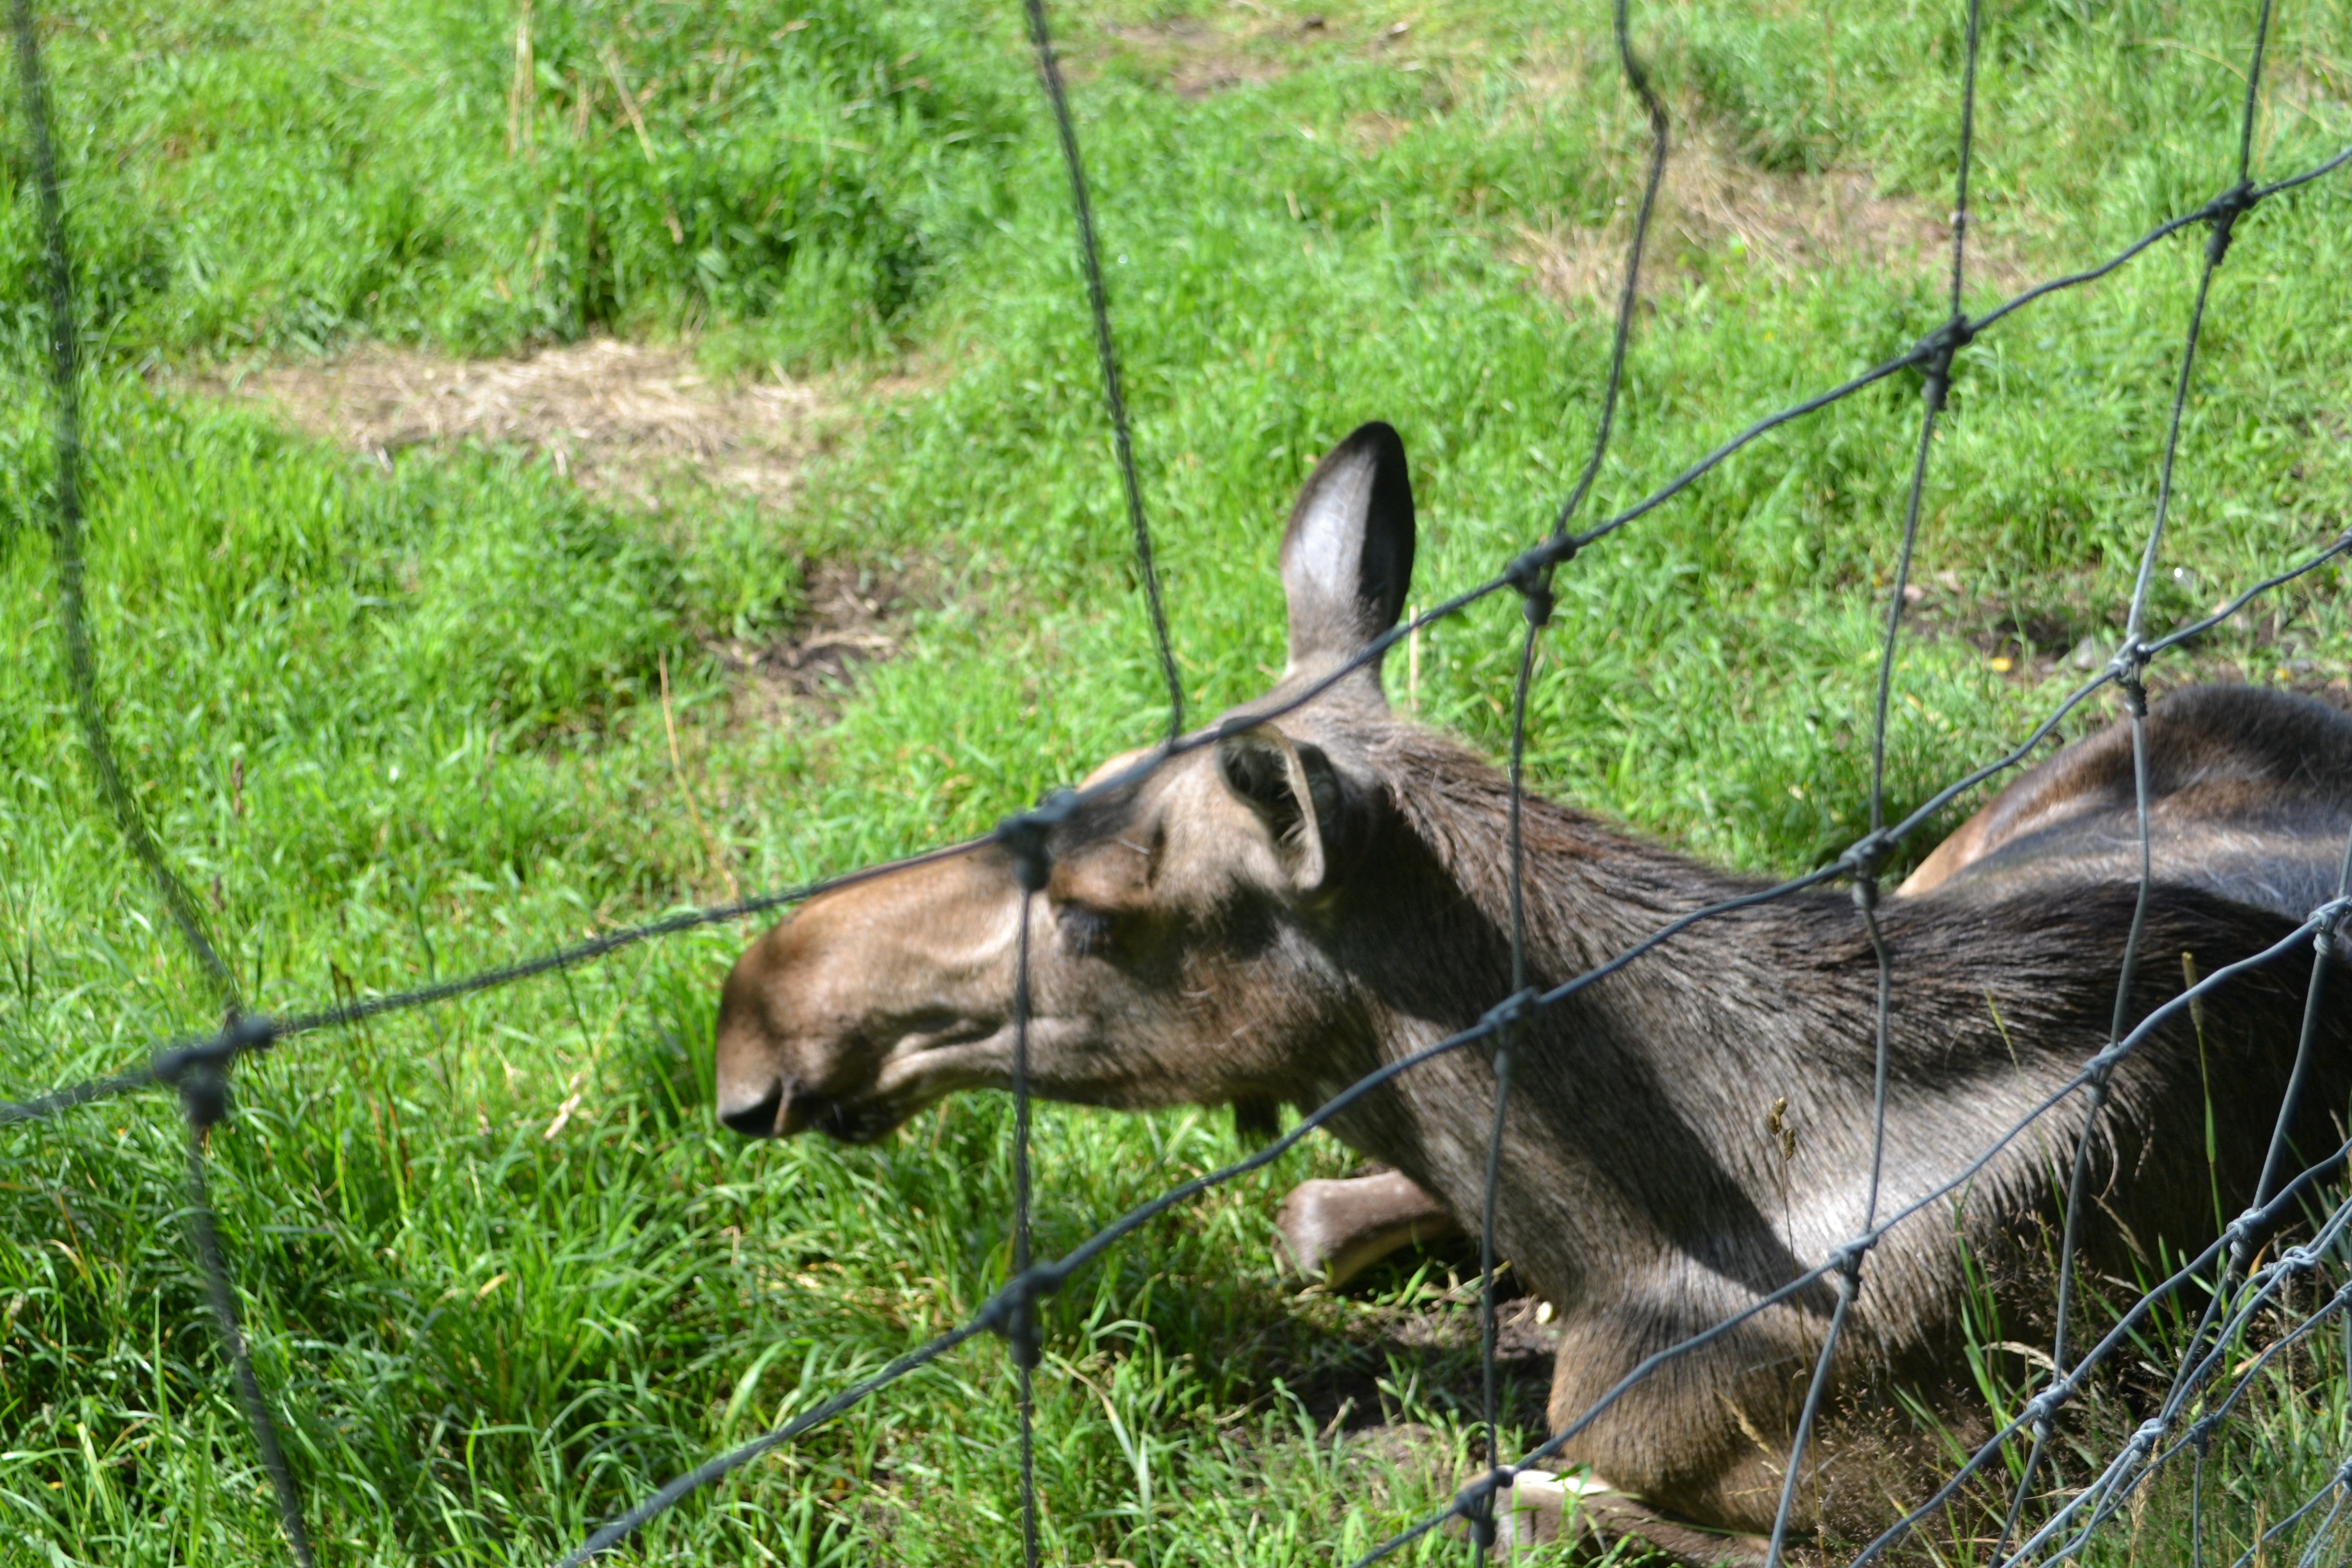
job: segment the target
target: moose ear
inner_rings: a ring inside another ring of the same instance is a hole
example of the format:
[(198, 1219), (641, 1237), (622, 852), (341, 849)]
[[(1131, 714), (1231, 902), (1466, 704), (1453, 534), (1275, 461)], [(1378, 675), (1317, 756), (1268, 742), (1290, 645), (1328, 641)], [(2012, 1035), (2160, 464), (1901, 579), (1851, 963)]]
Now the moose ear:
[(1219, 772), (1227, 787), (1252, 805), (1266, 824), (1280, 861), (1298, 891), (1310, 894), (1322, 890), (1333, 876), (1335, 857), (1341, 848), (1346, 791), (1328, 755), (1319, 747), (1297, 744), (1269, 724), (1227, 736), (1215, 748)]
[[(1394, 427), (1374, 421), (1360, 426), (1327, 454), (1307, 479), (1290, 516), (1280, 552), (1280, 571), (1288, 607), (1290, 674), (1329, 668), (1349, 658), (1395, 624), (1405, 603), (1413, 562), (1415, 531), (1413, 502), (1403, 445)], [(1378, 661), (1367, 667), (1370, 684), (1378, 691)]]

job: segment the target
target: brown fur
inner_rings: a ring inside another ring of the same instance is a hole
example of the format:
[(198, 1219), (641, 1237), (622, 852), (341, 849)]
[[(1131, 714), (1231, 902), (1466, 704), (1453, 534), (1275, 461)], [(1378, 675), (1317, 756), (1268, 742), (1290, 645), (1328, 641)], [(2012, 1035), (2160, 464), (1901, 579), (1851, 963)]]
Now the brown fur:
[[(1310, 1107), (1371, 1069), (1473, 1024), (1509, 989), (1507, 784), (1485, 760), (1387, 710), (1373, 672), (1352, 677), (1299, 711), (1093, 796), (1053, 835), (1051, 881), (1032, 909), (1032, 1086), (1049, 1098), (1127, 1108), (1276, 1100)], [(1751, 1305), (1864, 1226), (1870, 1171), (1876, 962), (1853, 900), (1842, 891), (1805, 893), (1700, 924), (1643, 960), (1530, 1020), (1518, 1046), (1496, 1218), (1499, 1246), (1561, 1326), (1550, 1417), (1570, 1421), (1643, 1358)], [(719, 1113), (739, 1131), (875, 1139), (946, 1092), (1006, 1084), (1019, 896), (1004, 850), (991, 845), (821, 898), (753, 944), (726, 982), (719, 1029)], [(1895, 981), (1881, 1217), (1949, 1178), (2104, 1046), (2135, 889), (2114, 876), (1996, 877), (2022, 837), (1994, 825), (1938, 870), (1953, 887), (1881, 908)], [(2053, 1215), (2049, 1171), (2083, 1126), (2077, 1096), (1999, 1154), (1958, 1200), (1933, 1205), (1870, 1255), (1799, 1511), (1799, 1528), (1864, 1526), (1917, 1478), (1888, 1472), (1884, 1417), (1898, 1384), (1955, 1411), (1963, 1244), (2000, 1271)], [(2114, 1262), (2131, 1246), (2200, 1246), (2215, 1226), (2200, 1150), (2209, 1062), (2225, 1195), (2249, 1195), (2294, 1053), (2308, 965), (2294, 960), (2232, 985), (2205, 1006), (2203, 1048), (2186, 1021), (2160, 1030), (2118, 1068), (2097, 1139), (2091, 1255)], [(1769, 1529), (1798, 1405), (1834, 1298), (1823, 1285), (1654, 1373), (1572, 1443), (1566, 1456), (1652, 1508), (1718, 1531)], [(1410, 564), (1411, 503), (1393, 435), (1343, 442), (1308, 481), (1283, 549), (1294, 640), (1279, 702), (1392, 621)], [(1677, 915), (1758, 885), (1628, 836), (1566, 805), (1530, 798), (1524, 812), (1528, 945), (1537, 984), (1575, 976)], [(1438, 1058), (1357, 1102), (1332, 1127), (1466, 1219), (1478, 1213), (1494, 1075), (1484, 1047)], [(2133, 1017), (2176, 993), (2180, 952), (2209, 971), (2274, 942), (2297, 918), (2171, 881), (2151, 901)], [(2295, 1139), (2305, 1157), (2334, 1145), (2328, 1117), (2352, 1089), (2352, 1029), (2331, 1009)], [(2327, 861), (2316, 829), (2268, 839), (2316, 864)], [(1793, 1157), (1762, 1130), (1782, 1098)], [(2321, 724), (2306, 743), (2329, 757), (2345, 734)]]

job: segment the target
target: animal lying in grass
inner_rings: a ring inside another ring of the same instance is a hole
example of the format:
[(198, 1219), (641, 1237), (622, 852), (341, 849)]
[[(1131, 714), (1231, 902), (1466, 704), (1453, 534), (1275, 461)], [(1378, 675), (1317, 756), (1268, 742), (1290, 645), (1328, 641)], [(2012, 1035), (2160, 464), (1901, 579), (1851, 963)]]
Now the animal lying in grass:
[[(1051, 836), (1051, 879), (1032, 909), (1031, 1084), (1044, 1097), (1115, 1108), (1319, 1102), (1372, 1069), (1471, 1025), (1509, 992), (1506, 779), (1463, 746), (1391, 712), (1370, 667), (1305, 706), (1088, 801)], [(1644, 1357), (1736, 1313), (1796, 1276), (1862, 1227), (1870, 1164), (1876, 963), (1853, 900), (1835, 889), (1799, 895), (1699, 923), (1649, 957), (1529, 1020), (1518, 1047), (1496, 1215), (1498, 1247), (1560, 1329), (1549, 1415), (1567, 1424)], [(1879, 912), (1895, 974), (1882, 1215), (1948, 1179), (2105, 1044), (2138, 873), (2127, 740), (2112, 732), (2072, 748), (2020, 780), (1944, 845)], [(759, 939), (726, 980), (717, 1036), (719, 1116), (741, 1133), (873, 1141), (947, 1093), (1008, 1084), (1019, 892), (1007, 852), (993, 843), (825, 895)], [(2331, 895), (2352, 811), (2352, 722), (2315, 704), (2248, 689), (2180, 693), (2151, 713), (2157, 871), (2130, 1012), (2135, 1020), (2179, 990), (2183, 953), (2206, 972), (2264, 947)], [(1868, 1258), (1797, 1504), (1799, 1531), (1868, 1529), (1918, 1484), (1889, 1415), (1902, 1388), (1959, 1420), (1964, 1253), (1996, 1282), (2022, 1280), (2054, 1215), (2052, 1172), (2084, 1122), (2077, 1095), (1992, 1161), (1965, 1191), (1887, 1237)], [(2294, 1055), (2309, 964), (2295, 960), (2217, 992), (2192, 1025), (2163, 1027), (2117, 1068), (2095, 1142), (2086, 1258), (2128, 1275), (2133, 1256), (2204, 1244), (2218, 1225), (2203, 1150), (2209, 1081), (2222, 1200), (2233, 1214), (2253, 1189)], [(1564, 1451), (1650, 1538), (1688, 1555), (1754, 1559), (1771, 1523), (1797, 1414), (1834, 1297), (1824, 1282), (1648, 1377)], [(1290, 664), (1259, 711), (1338, 668), (1395, 623), (1415, 547), (1412, 492), (1396, 432), (1370, 424), (1339, 443), (1305, 484), (1281, 547)], [(1535, 798), (1526, 807), (1527, 928), (1536, 984), (1583, 973), (1675, 916), (1758, 886)], [(1332, 1131), (1465, 1224), (1478, 1215), (1494, 1083), (1487, 1055), (1465, 1048), (1409, 1072), (1347, 1110)], [(2331, 1115), (2352, 1087), (2352, 1032), (2341, 1007), (2324, 1014), (2315, 1073), (2291, 1129), (2297, 1168), (2336, 1142)], [(1779, 1101), (1795, 1152), (1763, 1130)]]

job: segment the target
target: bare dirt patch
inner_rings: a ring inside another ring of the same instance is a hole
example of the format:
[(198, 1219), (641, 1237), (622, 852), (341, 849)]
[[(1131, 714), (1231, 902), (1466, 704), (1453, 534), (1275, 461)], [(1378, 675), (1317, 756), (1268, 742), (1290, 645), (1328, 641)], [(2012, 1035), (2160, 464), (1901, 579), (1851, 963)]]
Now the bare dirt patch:
[[(1825, 269), (1860, 266), (1940, 274), (1949, 265), (1949, 215), (1927, 198), (1882, 195), (1867, 170), (1833, 170), (1813, 175), (1759, 170), (1727, 153), (1720, 140), (1703, 133), (1671, 148), (1653, 225), (1643, 292), (1653, 299), (1688, 286), (1706, 260), (1736, 258), (1783, 284)], [(1607, 225), (1522, 229), (1516, 256), (1544, 294), (1572, 310), (1612, 308), (1619, 293), (1643, 166), (1635, 165), (1623, 195)], [(1969, 278), (2010, 294), (2033, 280), (2013, 237), (1978, 223), (1969, 229)]]
[(791, 383), (733, 384), (698, 373), (688, 350), (598, 338), (520, 357), (467, 361), (414, 349), (370, 346), (332, 361), (278, 364), (200, 384), (216, 395), (266, 404), (307, 434), (390, 461), (393, 453), (420, 443), (471, 440), (543, 452), (556, 470), (604, 499), (649, 503), (663, 481), (688, 473), (777, 508), (791, 499), (803, 463), (818, 438), (822, 402), (813, 387)]
[(1403, 43), (1411, 33), (1410, 23), (1396, 22), (1375, 27), (1335, 22), (1318, 13), (1297, 17), (1270, 15), (1248, 0), (1230, 0), (1229, 10), (1215, 16), (1184, 16), (1152, 24), (1117, 24), (1103, 29), (1118, 53), (1163, 79), (1170, 90), (1196, 100), (1224, 90), (1276, 79), (1311, 62), (1321, 49), (1333, 47), (1381, 52)]
[(1195, 100), (1232, 88), (1270, 80), (1286, 73), (1289, 66), (1254, 48), (1255, 32), (1236, 33), (1197, 17), (1179, 17), (1161, 24), (1115, 26), (1106, 30), (1132, 59), (1164, 77), (1170, 89)]
[(896, 657), (915, 610), (928, 598), (908, 573), (842, 561), (812, 563), (801, 609), (787, 634), (772, 640), (711, 639), (704, 646), (736, 679), (732, 718), (738, 721), (772, 722), (793, 706), (834, 717), (840, 694), (859, 665)]

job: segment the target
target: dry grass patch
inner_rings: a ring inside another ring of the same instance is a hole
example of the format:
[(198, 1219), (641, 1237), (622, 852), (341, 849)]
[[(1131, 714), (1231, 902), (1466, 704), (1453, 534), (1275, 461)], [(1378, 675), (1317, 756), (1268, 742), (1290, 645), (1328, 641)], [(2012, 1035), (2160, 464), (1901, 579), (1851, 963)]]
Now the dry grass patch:
[[(420, 444), (468, 441), (521, 447), (545, 457), (556, 471), (602, 500), (656, 509), (680, 481), (744, 495), (770, 512), (785, 510), (798, 488), (802, 468), (836, 431), (836, 414), (814, 386), (784, 381), (734, 382), (698, 372), (689, 351), (600, 338), (512, 358), (462, 360), (419, 349), (368, 345), (335, 360), (278, 363), (191, 383), (201, 394), (260, 405), (308, 435), (390, 463), (394, 453)], [(809, 561), (795, 616), (775, 637), (754, 640), (708, 633), (702, 646), (730, 676), (728, 724), (774, 725), (799, 712), (829, 721), (858, 665), (896, 656), (914, 611), (927, 597), (906, 574), (855, 560)]]
[[(1790, 285), (1819, 272), (1859, 267), (1943, 276), (1949, 267), (1949, 213), (1924, 197), (1885, 195), (1868, 171), (1840, 169), (1811, 175), (1764, 171), (1737, 158), (1714, 135), (1685, 132), (1671, 147), (1644, 267), (1643, 296), (1654, 299), (1691, 285), (1706, 263), (1741, 262), (1776, 283)], [(1612, 308), (1622, 285), (1625, 255), (1644, 166), (1636, 163), (1628, 172), (1624, 194), (1606, 225), (1522, 228), (1515, 255), (1543, 293), (1572, 311)], [(1978, 219), (1969, 231), (1968, 272), (1974, 283), (2012, 294), (2036, 280), (2016, 236)]]
[(557, 471), (605, 499), (649, 503), (664, 479), (684, 475), (749, 494), (767, 507), (782, 507), (794, 491), (802, 464), (819, 440), (823, 403), (813, 387), (788, 382), (732, 383), (698, 373), (688, 350), (597, 338), (516, 358), (460, 361), (425, 350), (369, 345), (336, 360), (277, 364), (203, 384), (203, 391), (267, 405), (305, 433), (389, 461), (392, 453), (419, 443), (466, 440), (519, 446), (545, 454)]

